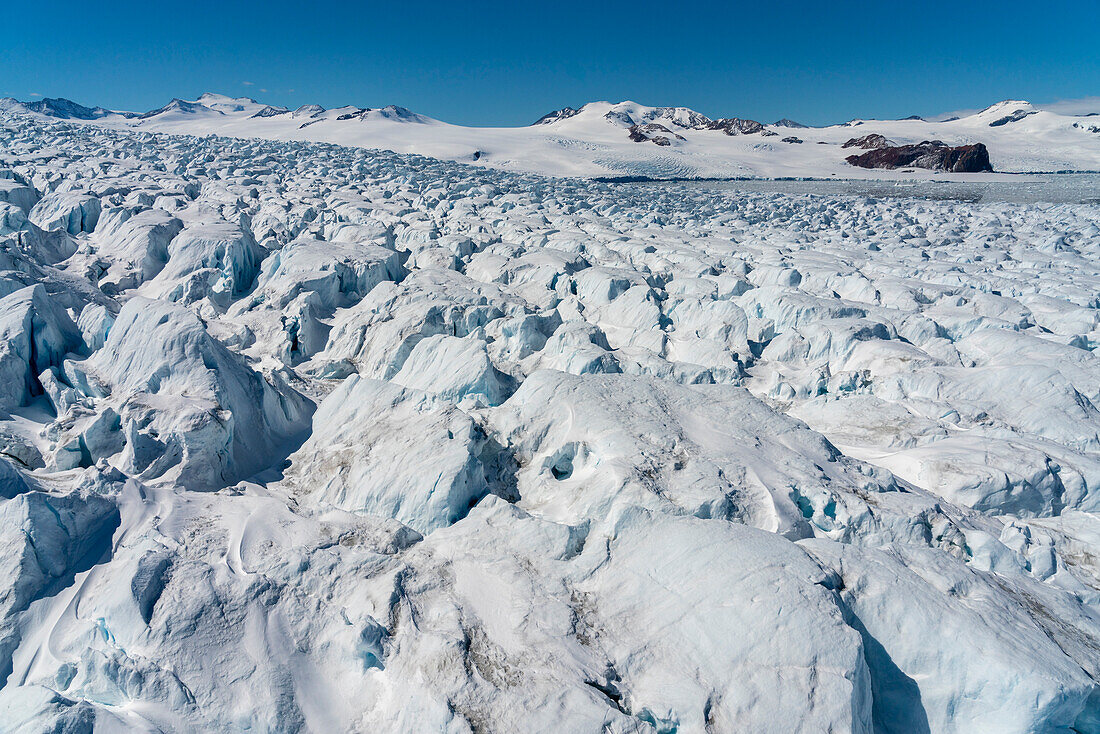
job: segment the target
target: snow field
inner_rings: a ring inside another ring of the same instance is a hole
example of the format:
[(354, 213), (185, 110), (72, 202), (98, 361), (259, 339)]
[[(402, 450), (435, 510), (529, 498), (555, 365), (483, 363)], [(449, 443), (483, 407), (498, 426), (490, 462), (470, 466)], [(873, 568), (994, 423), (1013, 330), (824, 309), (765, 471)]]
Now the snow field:
[(634, 188), (473, 168), (429, 158), (312, 143), (178, 136), (37, 121), (0, 116), (0, 536), (0, 727), (9, 732), (216, 731), (967, 732), (1100, 731), (1100, 360), (1100, 209), (1095, 205), (1017, 205), (708, 191), (678, 186)]

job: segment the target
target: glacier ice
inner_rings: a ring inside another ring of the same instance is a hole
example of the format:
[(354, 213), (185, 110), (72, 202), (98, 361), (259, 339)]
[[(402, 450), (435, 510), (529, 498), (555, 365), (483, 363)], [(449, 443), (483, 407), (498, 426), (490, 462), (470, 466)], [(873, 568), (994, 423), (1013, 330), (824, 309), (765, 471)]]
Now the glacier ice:
[(475, 503), (489, 492), (481, 456), (487, 452), (488, 438), (473, 418), (442, 396), (388, 382), (351, 375), (321, 403), (314, 417), (315, 427), (308, 440), (291, 458), (286, 482), (311, 499), (346, 510), (393, 518), (425, 534), (461, 519)]
[[(6, 732), (223, 731), (959, 732), (1100, 732), (1100, 208), (1095, 204), (1029, 204), (743, 192), (676, 185), (624, 186), (471, 168), (434, 159), (317, 143), (172, 135), (30, 118), (10, 108), (0, 112), (0, 610), (0, 729)], [(209, 97), (227, 110), (253, 103)]]
[(39, 376), (50, 367), (60, 365), (64, 355), (81, 350), (83, 338), (67, 312), (51, 299), (40, 283), (11, 293), (0, 300), (0, 408), (11, 409), (29, 403), (35, 395), (41, 395), (44, 391)]
[[(122, 450), (121, 462), (128, 472), (146, 479), (159, 477), (170, 471), (183, 486), (213, 488), (247, 477), (264, 467), (263, 461), (307, 427), (313, 404), (287, 384), (277, 373), (262, 376), (210, 335), (196, 313), (174, 303), (136, 296), (125, 303), (109, 330), (103, 347), (86, 360), (68, 360), (63, 371), (72, 387), (98, 403), (95, 408), (112, 417)], [(89, 461), (96, 461), (104, 455), (91, 452)]]

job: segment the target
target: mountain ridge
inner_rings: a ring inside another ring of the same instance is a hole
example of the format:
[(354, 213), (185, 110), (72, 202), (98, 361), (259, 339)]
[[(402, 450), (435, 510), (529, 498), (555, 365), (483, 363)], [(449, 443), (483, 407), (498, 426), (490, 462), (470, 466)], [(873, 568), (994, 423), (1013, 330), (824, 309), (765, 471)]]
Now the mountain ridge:
[(595, 101), (551, 111), (529, 125), (518, 127), (471, 127), (451, 124), (396, 105), (378, 107), (302, 105), (293, 110), (252, 99), (207, 92), (192, 100), (173, 98), (167, 105), (144, 113), (115, 111), (54, 97), (27, 103), (4, 97), (0, 109), (72, 122), (168, 133), (323, 142), (417, 154), (476, 165), (557, 176), (679, 178), (923, 176), (934, 174), (910, 168), (864, 175), (840, 150), (850, 140), (877, 133), (897, 145), (918, 145), (938, 141), (949, 147), (985, 145), (995, 170), (1009, 173), (1100, 169), (1100, 136), (1095, 125), (1079, 122), (1084, 115), (1061, 114), (1021, 100), (1005, 100), (963, 117), (939, 119), (914, 116), (901, 120), (856, 119), (840, 124), (814, 127), (783, 118), (770, 124), (742, 117), (713, 118), (687, 107), (649, 106), (634, 102)]

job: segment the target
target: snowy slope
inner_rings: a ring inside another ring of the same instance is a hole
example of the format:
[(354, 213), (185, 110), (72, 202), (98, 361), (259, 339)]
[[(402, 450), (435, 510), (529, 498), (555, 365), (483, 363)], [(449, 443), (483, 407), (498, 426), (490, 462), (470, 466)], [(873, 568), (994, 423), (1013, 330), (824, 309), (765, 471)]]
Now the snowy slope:
[[(721, 129), (707, 129), (710, 118), (686, 108), (651, 108), (631, 102), (616, 103), (596, 102), (550, 115), (532, 126), (519, 128), (472, 128), (447, 124), (395, 106), (372, 110), (349, 107), (327, 110), (311, 105), (293, 111), (264, 105), (251, 99), (207, 94), (192, 102), (178, 101), (136, 118), (116, 114), (91, 118), (97, 124), (159, 132), (324, 142), (418, 154), (503, 169), (566, 176), (644, 176), (664, 178), (815, 177), (883, 178), (934, 175), (926, 170), (907, 173), (860, 169), (844, 162), (846, 157), (861, 150), (842, 147), (848, 140), (878, 133), (897, 145), (938, 139), (952, 146), (984, 142), (997, 172), (1100, 171), (1100, 117), (1061, 114), (1032, 106), (1028, 102), (1006, 101), (960, 119), (934, 123), (918, 119), (894, 121), (859, 120), (824, 128), (765, 126), (756, 133), (729, 135)], [(630, 140), (630, 127), (637, 124), (661, 126), (650, 135), (669, 140), (668, 146)]]
[[(1100, 207), (742, 193), (671, 184), (635, 187), (504, 172), (427, 158), (325, 144), (150, 133), (0, 112), (0, 682), (0, 729), (6, 734), (53, 732), (757, 732), (1100, 733)], [(210, 96), (144, 119), (272, 121), (289, 113)], [(396, 109), (353, 113), (369, 128), (447, 129)], [(538, 127), (582, 130), (586, 112)]]

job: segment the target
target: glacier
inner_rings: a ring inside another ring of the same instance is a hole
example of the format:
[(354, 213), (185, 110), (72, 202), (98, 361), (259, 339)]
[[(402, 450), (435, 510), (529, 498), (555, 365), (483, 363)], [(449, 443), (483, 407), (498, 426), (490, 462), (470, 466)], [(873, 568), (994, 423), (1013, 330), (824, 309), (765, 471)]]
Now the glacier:
[[(0, 116), (0, 568), (0, 730), (14, 733), (439, 731), (1000, 733), (1100, 731), (1100, 206), (738, 191), (685, 185), (633, 186), (504, 170), (331, 143), (153, 130), (152, 124), (50, 119), (6, 106)], [(356, 111), (356, 124), (432, 125), (404, 110)], [(209, 95), (202, 109), (178, 105), (162, 114), (231, 119), (237, 108)], [(324, 110), (268, 110), (259, 120), (309, 120)], [(540, 127), (584, 124), (577, 111)]]

